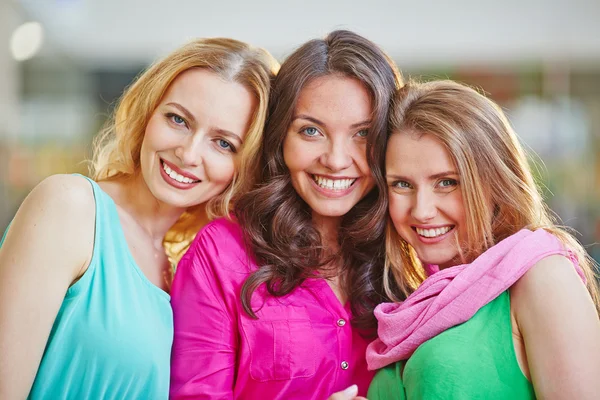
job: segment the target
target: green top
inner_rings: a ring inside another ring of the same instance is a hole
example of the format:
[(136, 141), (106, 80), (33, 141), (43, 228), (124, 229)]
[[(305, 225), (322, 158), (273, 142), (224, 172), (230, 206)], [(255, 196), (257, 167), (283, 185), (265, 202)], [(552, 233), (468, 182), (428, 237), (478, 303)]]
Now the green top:
[(451, 328), (422, 344), (407, 361), (399, 361), (378, 371), (371, 384), (368, 393), (369, 400), (383, 399), (387, 400), (470, 399), (536, 399), (532, 385), (523, 374), (517, 361), (512, 335), (509, 292), (505, 291), (495, 299), (480, 309), (469, 321)]

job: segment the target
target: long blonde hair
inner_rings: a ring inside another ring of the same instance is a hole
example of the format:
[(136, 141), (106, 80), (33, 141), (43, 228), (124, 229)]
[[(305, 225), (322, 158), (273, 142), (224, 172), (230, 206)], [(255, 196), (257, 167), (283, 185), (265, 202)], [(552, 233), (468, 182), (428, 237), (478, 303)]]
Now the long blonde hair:
[(250, 189), (259, 177), (259, 154), (267, 111), (271, 80), (280, 68), (278, 62), (266, 51), (236, 40), (224, 38), (195, 39), (152, 65), (124, 92), (111, 118), (95, 139), (91, 173), (92, 178), (98, 181), (110, 179), (130, 178), (138, 172), (140, 167), (140, 152), (147, 123), (173, 81), (182, 73), (192, 68), (205, 68), (214, 72), (226, 81), (237, 82), (245, 86), (258, 100), (249, 130), (236, 162), (236, 173), (231, 183), (223, 193), (203, 204), (188, 209), (166, 235), (164, 242), (171, 259), (176, 261), (185, 250), (202, 224), (215, 217), (228, 215), (232, 204), (236, 197)]
[[(567, 229), (556, 225), (556, 219), (545, 203), (532, 175), (525, 152), (502, 110), (492, 101), (471, 88), (452, 81), (435, 81), (426, 83), (410, 82), (397, 92), (392, 109), (390, 127), (392, 134), (432, 135), (444, 145), (454, 161), (460, 177), (462, 197), (466, 213), (466, 243), (458, 243), (464, 261), (469, 262), (498, 242), (524, 228), (532, 230), (544, 229), (552, 233), (564, 243), (565, 247), (575, 253), (586, 276), (588, 289), (598, 308), (598, 286), (595, 274), (595, 264), (580, 244)], [(398, 235), (392, 223), (388, 221), (386, 240), (385, 290), (389, 297), (393, 297), (391, 277), (395, 278), (402, 294), (409, 295), (425, 278), (424, 269), (411, 246)]]

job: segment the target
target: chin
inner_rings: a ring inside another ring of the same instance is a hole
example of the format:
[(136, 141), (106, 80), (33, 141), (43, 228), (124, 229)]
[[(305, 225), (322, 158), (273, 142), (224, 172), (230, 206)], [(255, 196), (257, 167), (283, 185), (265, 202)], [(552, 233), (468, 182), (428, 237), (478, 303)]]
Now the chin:
[(164, 188), (159, 187), (152, 191), (154, 196), (157, 200), (165, 205), (172, 207), (181, 208), (187, 208), (197, 204), (191, 200), (194, 196), (188, 196), (192, 194), (191, 192), (186, 196), (176, 193)]
[(159, 201), (168, 206), (179, 208), (187, 208), (188, 206), (187, 202), (183, 199), (176, 196), (163, 194), (163, 195), (158, 194), (160, 195), (156, 196), (155, 196)]
[(423, 264), (428, 264), (437, 265), (441, 267), (439, 268), (443, 268), (460, 264), (460, 261), (457, 261), (458, 257), (459, 256), (449, 257), (442, 257), (436, 256), (438, 257), (422, 257), (424, 258), (419, 257), (419, 258)]
[(341, 217), (347, 214), (353, 207), (341, 207), (343, 206), (335, 207), (311, 207), (311, 208), (315, 214), (325, 217)]

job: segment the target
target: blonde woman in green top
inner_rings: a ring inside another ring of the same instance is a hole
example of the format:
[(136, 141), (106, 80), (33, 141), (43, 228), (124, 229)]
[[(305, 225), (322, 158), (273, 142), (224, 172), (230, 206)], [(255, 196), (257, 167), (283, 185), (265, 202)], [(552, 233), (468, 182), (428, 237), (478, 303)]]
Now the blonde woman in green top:
[[(393, 298), (398, 287), (406, 298), (376, 307), (379, 338), (368, 347), (367, 358), (370, 369), (381, 368), (372, 382), (368, 394), (369, 400), (394, 399), (597, 399), (600, 395), (600, 323), (598, 316), (598, 292), (593, 263), (581, 246), (567, 231), (555, 225), (534, 181), (522, 147), (500, 108), (490, 100), (468, 87), (448, 81), (410, 83), (400, 89), (392, 111), (391, 132), (385, 156), (390, 218), (386, 247), (387, 258), (385, 278), (389, 296)], [(353, 398), (353, 387), (346, 393), (338, 393), (336, 399)]]
[[(534, 181), (524, 151), (501, 109), (486, 97), (467, 87), (450, 81), (426, 83), (411, 83), (399, 91), (392, 115), (392, 133), (387, 144), (386, 159), (390, 223), (387, 242), (389, 285), (396, 284), (407, 297), (407, 309), (382, 305), (377, 310), (380, 340), (371, 345), (368, 360), (371, 366), (397, 360), (377, 375), (370, 387), (370, 398), (447, 399), (561, 399), (597, 399), (600, 392), (600, 324), (598, 316), (598, 289), (592, 262), (578, 242), (566, 231), (555, 225)], [(401, 327), (404, 332), (390, 334), (389, 327)], [(406, 336), (416, 341), (407, 347)], [(402, 314), (405, 321), (396, 319)]]

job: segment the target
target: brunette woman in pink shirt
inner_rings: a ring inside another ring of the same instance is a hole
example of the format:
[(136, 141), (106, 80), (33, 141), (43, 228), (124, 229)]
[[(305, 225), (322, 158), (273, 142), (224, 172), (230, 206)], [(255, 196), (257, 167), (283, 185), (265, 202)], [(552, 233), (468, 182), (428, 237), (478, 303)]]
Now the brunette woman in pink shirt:
[(372, 146), (385, 144), (389, 103), (394, 91), (402, 85), (402, 79), (393, 62), (372, 42), (350, 31), (334, 31), (325, 38), (307, 42), (287, 58), (274, 82), (262, 153), (262, 184), (236, 201), (235, 218), (215, 220), (203, 229), (179, 264), (171, 292), (175, 326), (175, 336), (172, 357), (171, 397), (175, 399), (322, 399), (355, 383), (364, 395), (372, 378), (365, 361), (366, 335), (374, 333), (373, 307), (385, 299), (382, 283), (383, 255), (376, 251), (384, 237), (384, 220), (373, 216), (386, 208), (380, 196), (386, 181), (375, 181), (373, 171), (382, 167), (373, 163), (370, 156)]

